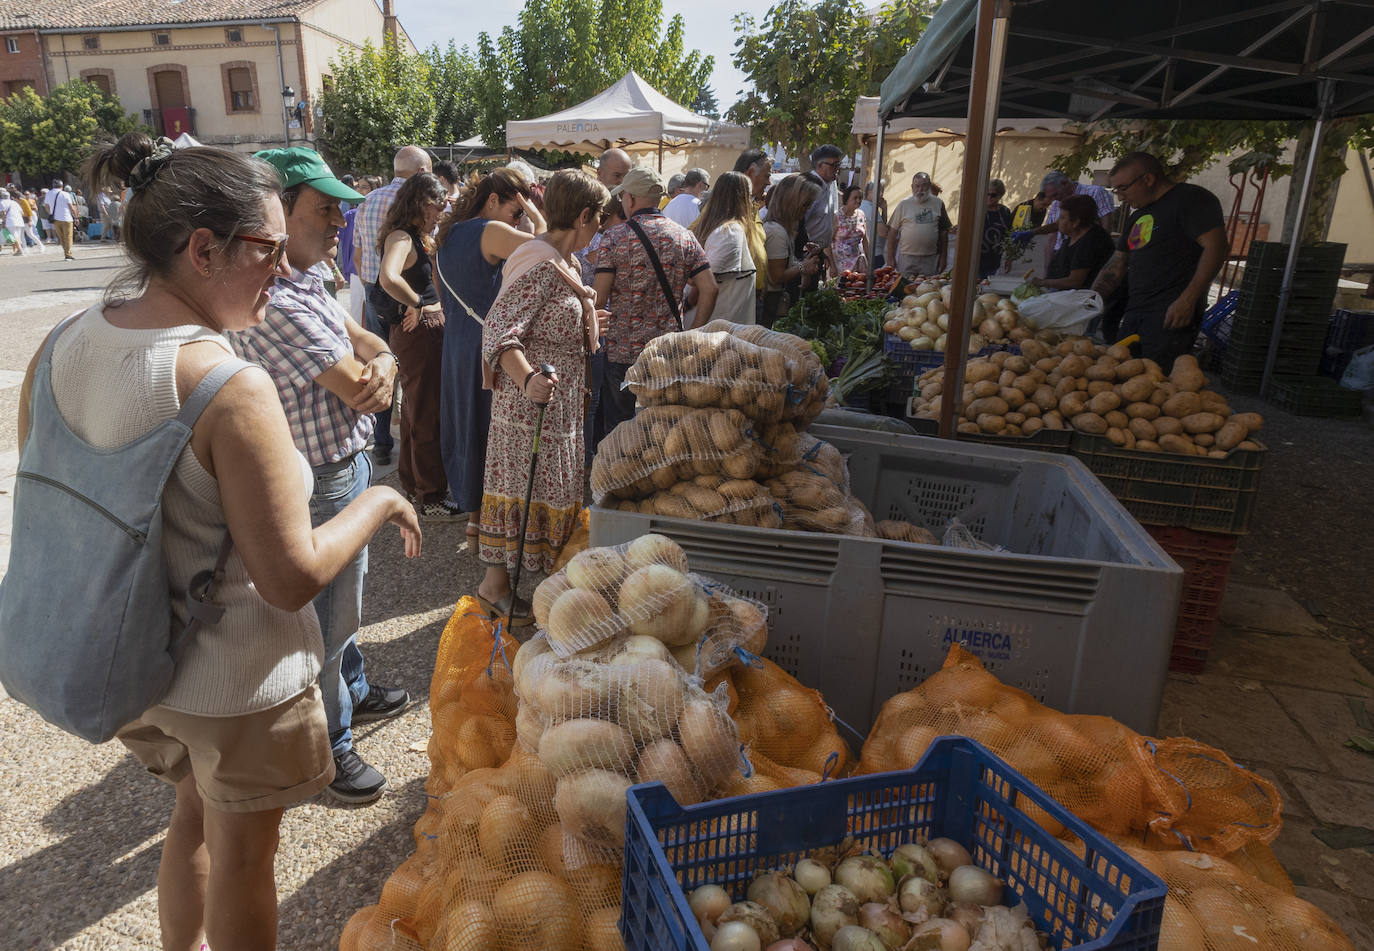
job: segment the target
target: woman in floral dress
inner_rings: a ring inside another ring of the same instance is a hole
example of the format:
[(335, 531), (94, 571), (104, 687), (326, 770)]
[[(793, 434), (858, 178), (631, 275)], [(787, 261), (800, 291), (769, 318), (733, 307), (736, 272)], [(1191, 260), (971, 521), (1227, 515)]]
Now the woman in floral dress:
[(836, 267), (841, 271), (867, 271), (865, 251), (867, 221), (860, 207), (863, 192), (859, 186), (853, 185), (844, 190), (833, 240), (833, 254)]
[[(524, 570), (548, 573), (573, 530), (582, 504), (584, 481), (583, 427), (586, 359), (597, 338), (594, 293), (583, 285), (573, 252), (582, 249), (597, 232), (610, 193), (596, 179), (580, 171), (563, 170), (550, 179), (543, 203), (548, 232), (520, 246), (506, 261), (500, 293), (488, 312), (482, 338), (483, 373), (493, 392), (480, 520), (479, 555), (487, 570), (475, 593), (484, 609), (520, 625), (532, 622), (527, 601), (514, 596), (509, 581), (515, 562), (534, 431), (540, 404), (546, 404), (524, 548)], [(547, 378), (537, 368), (550, 363), (556, 372)]]

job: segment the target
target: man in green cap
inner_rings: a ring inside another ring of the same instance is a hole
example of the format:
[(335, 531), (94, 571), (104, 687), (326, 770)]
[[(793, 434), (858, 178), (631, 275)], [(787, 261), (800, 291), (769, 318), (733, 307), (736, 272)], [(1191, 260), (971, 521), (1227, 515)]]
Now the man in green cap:
[[(337, 179), (318, 153), (306, 147), (260, 151), (256, 156), (274, 167), (282, 183), (288, 240), (286, 255), (291, 277), (279, 277), (270, 292), (266, 320), (251, 330), (229, 335), (238, 355), (263, 367), (274, 379), (297, 447), (313, 467), (314, 489), (310, 504), (313, 524), (319, 525), (341, 511), (371, 484), (372, 467), (365, 448), (375, 426), (372, 414), (390, 406), (397, 369), (396, 358), (379, 337), (363, 329), (324, 288), (330, 273), (326, 261), (337, 247), (339, 229), (345, 224), (339, 202), (360, 202), (363, 197)], [(366, 547), (314, 600), (324, 642), (325, 658), (319, 681), (327, 716), (337, 777), (327, 789), (335, 798), (352, 803), (371, 802), (381, 795), (386, 779), (353, 749), (351, 725), (395, 716), (410, 702), (407, 691), (368, 683), (356, 638), (359, 629), (367, 554)]]

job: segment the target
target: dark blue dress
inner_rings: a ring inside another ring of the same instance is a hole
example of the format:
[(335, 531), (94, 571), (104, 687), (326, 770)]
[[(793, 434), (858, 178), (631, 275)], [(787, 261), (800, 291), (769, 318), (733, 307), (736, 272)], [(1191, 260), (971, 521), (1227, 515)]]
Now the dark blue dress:
[(482, 327), (454, 297), (455, 292), (480, 317), (484, 319), (500, 288), (504, 260), (494, 266), (487, 262), (481, 251), (481, 235), (489, 220), (481, 217), (454, 224), (443, 243), (435, 252), (436, 280), (445, 316), (443, 341), (441, 391), (441, 448), (451, 496), (457, 507), (465, 512), (477, 512), (481, 508), (492, 392), (482, 388)]

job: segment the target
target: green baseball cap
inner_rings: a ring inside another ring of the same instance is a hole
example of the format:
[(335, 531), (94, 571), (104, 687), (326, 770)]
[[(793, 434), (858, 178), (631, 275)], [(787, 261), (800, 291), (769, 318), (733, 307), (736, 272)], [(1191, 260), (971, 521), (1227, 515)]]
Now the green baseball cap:
[(303, 184), (308, 185), (326, 195), (344, 201), (355, 203), (363, 201), (365, 197), (349, 187), (337, 178), (318, 152), (304, 146), (258, 151), (255, 156), (276, 168), (284, 189)]

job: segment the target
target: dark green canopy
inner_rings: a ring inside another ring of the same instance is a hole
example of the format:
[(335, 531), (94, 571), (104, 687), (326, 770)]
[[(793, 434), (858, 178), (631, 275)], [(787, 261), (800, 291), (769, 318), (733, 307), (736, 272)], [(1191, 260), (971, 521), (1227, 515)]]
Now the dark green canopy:
[[(1330, 80), (1328, 118), (1374, 111), (1374, 0), (1176, 0), (1133, 2), (1105, 0), (1020, 0), (1012, 5), (998, 117), (1061, 117), (1085, 122), (1104, 118), (1311, 119), (1320, 113), (1322, 80)], [(885, 120), (900, 116), (967, 117), (977, 0), (945, 0), (922, 37), (881, 85), (880, 114)]]

